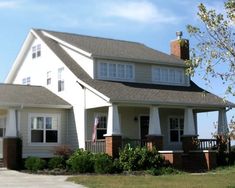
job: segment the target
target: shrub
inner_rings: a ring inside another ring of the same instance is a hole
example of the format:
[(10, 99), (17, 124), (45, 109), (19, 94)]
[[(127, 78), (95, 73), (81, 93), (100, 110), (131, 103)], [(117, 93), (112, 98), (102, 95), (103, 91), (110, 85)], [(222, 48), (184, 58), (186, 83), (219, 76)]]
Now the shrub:
[(123, 169), (129, 171), (144, 170), (152, 168), (158, 168), (163, 166), (164, 161), (163, 157), (159, 154), (157, 150), (154, 147), (151, 151), (144, 147), (138, 147), (134, 148), (130, 147), (131, 146), (127, 144), (124, 148), (120, 153), (119, 156), (119, 161)]
[(46, 161), (37, 157), (28, 157), (25, 161), (25, 168), (28, 170), (36, 172), (36, 171), (44, 169), (46, 164)]
[(160, 168), (152, 168), (146, 171), (148, 174), (156, 176), (163, 175), (170, 175), (182, 173), (180, 171), (175, 169), (171, 167), (162, 167)]
[(72, 154), (73, 152), (71, 148), (67, 145), (62, 145), (55, 147), (54, 153), (56, 156), (60, 156), (64, 158), (64, 159), (68, 159)]
[(65, 160), (62, 156), (58, 156), (51, 158), (48, 163), (48, 168), (51, 169), (56, 169), (56, 168), (60, 169), (64, 169), (66, 167)]
[(104, 174), (111, 173), (112, 173), (114, 168), (113, 167), (113, 162), (112, 157), (111, 157), (108, 155), (104, 153), (101, 153), (94, 155), (94, 169), (96, 173)]
[(79, 149), (74, 152), (74, 153), (67, 161), (67, 163), (71, 171), (72, 170), (74, 172), (85, 173), (89, 172), (90, 173), (94, 172), (94, 163), (93, 154), (88, 151), (85, 151), (81, 149)]

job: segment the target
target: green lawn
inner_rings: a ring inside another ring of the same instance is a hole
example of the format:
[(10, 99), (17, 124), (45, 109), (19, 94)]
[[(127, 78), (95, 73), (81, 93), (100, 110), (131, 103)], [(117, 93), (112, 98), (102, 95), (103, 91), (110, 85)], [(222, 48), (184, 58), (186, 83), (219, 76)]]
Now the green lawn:
[(103, 187), (112, 188), (155, 188), (159, 187), (170, 188), (225, 188), (235, 188), (235, 166), (229, 167), (223, 169), (219, 169), (203, 174), (193, 174), (185, 173), (177, 175), (153, 176), (148, 175), (146, 176), (136, 176), (126, 175), (128, 176), (120, 175), (80, 175), (68, 178), (68, 181), (76, 182), (90, 188), (105, 188)]

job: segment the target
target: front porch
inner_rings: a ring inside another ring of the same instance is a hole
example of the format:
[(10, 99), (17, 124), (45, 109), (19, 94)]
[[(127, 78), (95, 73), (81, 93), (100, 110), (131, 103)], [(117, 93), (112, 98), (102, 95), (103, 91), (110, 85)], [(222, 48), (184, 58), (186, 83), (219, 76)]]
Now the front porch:
[[(215, 161), (215, 152), (218, 147), (218, 143), (216, 139), (198, 139), (197, 113), (206, 111), (205, 109), (187, 108), (175, 108), (152, 106), (148, 107), (136, 106), (131, 107), (112, 105), (113, 106), (87, 110), (87, 125), (86, 134), (85, 149), (94, 152), (105, 152), (115, 157), (117, 156), (120, 149), (125, 147), (126, 143), (133, 147), (140, 146), (147, 146), (150, 150), (153, 146), (156, 147), (163, 156), (172, 163), (177, 165), (176, 158), (180, 159), (182, 164), (182, 155), (186, 162), (185, 153), (191, 159), (195, 159), (194, 156), (205, 159), (206, 163), (211, 169), (210, 160)], [(219, 126), (218, 130), (226, 130), (220, 126), (225, 124), (225, 119), (220, 117), (226, 117), (226, 113), (225, 109), (213, 109), (219, 111)], [(94, 126), (94, 119), (99, 118), (98, 124)], [(208, 108), (208, 111), (213, 110)]]

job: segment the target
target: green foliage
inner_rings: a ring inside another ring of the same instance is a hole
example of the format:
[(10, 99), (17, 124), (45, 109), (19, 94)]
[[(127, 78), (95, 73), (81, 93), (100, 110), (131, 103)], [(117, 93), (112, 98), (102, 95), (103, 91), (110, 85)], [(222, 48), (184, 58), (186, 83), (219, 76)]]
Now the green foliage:
[(182, 173), (180, 171), (170, 167), (162, 167), (160, 168), (152, 168), (146, 171), (147, 173), (154, 176), (165, 175), (173, 175)]
[(92, 153), (88, 151), (85, 151), (81, 149), (77, 149), (67, 161), (67, 163), (69, 167), (70, 170), (74, 172), (85, 173), (90, 173), (94, 172), (94, 157)]
[(39, 170), (40, 170), (44, 169), (46, 165), (46, 161), (37, 157), (28, 157), (25, 161), (25, 168), (28, 170), (35, 172)]
[(112, 157), (111, 157), (108, 155), (103, 153), (99, 153), (99, 154), (94, 155), (94, 169), (96, 173), (103, 174), (112, 173), (113, 171), (114, 165), (113, 167), (113, 162)]
[(164, 160), (160, 154), (159, 154), (155, 148), (152, 149), (152, 151), (149, 150), (145, 147), (138, 147), (134, 148), (130, 147), (131, 146), (127, 144), (123, 150), (121, 151), (119, 155), (120, 155), (119, 160), (123, 170), (130, 171), (144, 170), (152, 168), (158, 168), (162, 166), (163, 166)]
[(189, 25), (187, 27), (188, 33), (195, 39), (196, 45), (191, 50), (191, 60), (186, 62), (189, 67), (187, 73), (194, 76), (196, 69), (200, 69), (200, 73), (201, 77), (205, 80), (207, 84), (210, 84), (211, 79), (216, 79), (217, 83), (220, 79), (224, 85), (225, 84), (227, 88), (224, 94), (231, 94), (235, 96), (235, 78), (234, 74), (235, 70), (235, 26), (234, 28), (235, 20), (235, 0), (227, 0), (224, 4), (224, 11), (218, 12), (212, 9), (208, 9), (205, 5), (201, 3), (198, 7), (198, 14), (199, 18), (203, 24), (200, 28), (195, 26)]
[(51, 169), (64, 169), (66, 166), (65, 159), (61, 156), (57, 156), (52, 158), (51, 158), (48, 163), (48, 168)]

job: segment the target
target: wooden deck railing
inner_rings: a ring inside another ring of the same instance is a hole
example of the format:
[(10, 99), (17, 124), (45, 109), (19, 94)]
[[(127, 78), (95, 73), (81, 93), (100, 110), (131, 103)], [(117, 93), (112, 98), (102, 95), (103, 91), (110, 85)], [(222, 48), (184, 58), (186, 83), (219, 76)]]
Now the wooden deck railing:
[(95, 142), (91, 141), (93, 140), (88, 140), (86, 141), (85, 142), (85, 148), (88, 152), (89, 151), (93, 153), (96, 153), (105, 152), (106, 144), (105, 145), (105, 140), (98, 140)]
[(210, 149), (215, 150), (219, 147), (217, 145), (217, 140), (215, 139), (198, 139), (199, 143), (198, 149), (201, 150), (208, 150)]
[(134, 148), (138, 146), (142, 146), (140, 147), (146, 146), (146, 140), (138, 139), (122, 139), (122, 148), (126, 147), (124, 146), (128, 144), (130, 145), (130, 146)]

